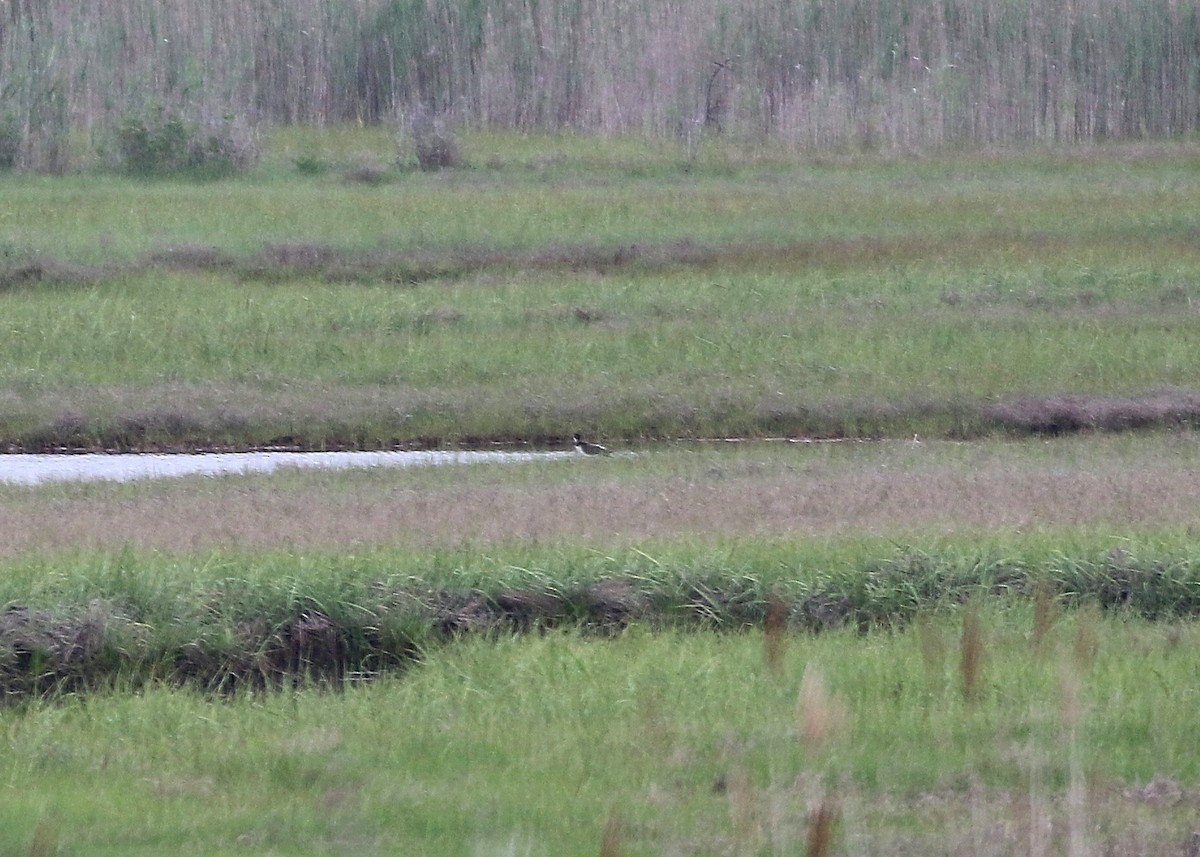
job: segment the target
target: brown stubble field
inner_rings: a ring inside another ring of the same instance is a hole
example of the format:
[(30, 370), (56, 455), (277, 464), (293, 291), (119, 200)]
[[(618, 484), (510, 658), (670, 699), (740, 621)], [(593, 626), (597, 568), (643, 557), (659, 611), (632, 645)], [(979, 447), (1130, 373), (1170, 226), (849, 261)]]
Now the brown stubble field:
[(176, 552), (222, 549), (297, 549), (329, 551), (394, 546), (439, 548), (496, 543), (580, 542), (619, 543), (675, 538), (905, 536), (1012, 534), (1111, 526), (1114, 532), (1190, 528), (1200, 522), (1200, 440), (1185, 432), (1136, 436), (1099, 435), (1077, 438), (963, 443), (897, 441), (866, 443), (665, 444), (610, 459), (575, 458), (550, 462), (334, 473), (291, 472), (269, 477), (188, 478), (179, 481), (4, 489), (0, 497), (0, 555), (131, 548)]

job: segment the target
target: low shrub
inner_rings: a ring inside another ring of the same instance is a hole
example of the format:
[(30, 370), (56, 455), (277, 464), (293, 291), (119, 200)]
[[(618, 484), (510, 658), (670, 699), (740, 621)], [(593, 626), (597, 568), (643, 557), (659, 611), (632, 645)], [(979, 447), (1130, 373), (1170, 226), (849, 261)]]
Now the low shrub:
[(12, 112), (0, 114), (0, 171), (8, 171), (15, 168), (22, 139), (22, 133), (19, 121)]
[(309, 153), (295, 158), (293, 162), (296, 169), (301, 175), (312, 176), (317, 176), (325, 174), (329, 170), (330, 166), (327, 161), (316, 155)]
[(409, 162), (409, 153), (415, 156), (418, 167), (425, 172), (462, 167), (464, 162), (456, 137), (443, 119), (421, 113), (402, 123), (397, 133), (398, 162), (402, 163)]
[(122, 169), (131, 175), (158, 175), (180, 173), (191, 173), (207, 175), (225, 175), (245, 171), (257, 161), (259, 152), (252, 130), (231, 115), (194, 122), (161, 107), (144, 114), (127, 116), (116, 130), (117, 155)]

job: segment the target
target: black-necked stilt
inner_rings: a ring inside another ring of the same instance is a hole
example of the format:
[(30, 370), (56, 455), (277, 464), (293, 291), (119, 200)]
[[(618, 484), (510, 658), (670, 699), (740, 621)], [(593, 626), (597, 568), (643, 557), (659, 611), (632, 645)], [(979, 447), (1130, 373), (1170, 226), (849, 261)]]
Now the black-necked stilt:
[(577, 432), (573, 437), (575, 449), (587, 455), (610, 455), (611, 453), (607, 448), (601, 445), (584, 441)]

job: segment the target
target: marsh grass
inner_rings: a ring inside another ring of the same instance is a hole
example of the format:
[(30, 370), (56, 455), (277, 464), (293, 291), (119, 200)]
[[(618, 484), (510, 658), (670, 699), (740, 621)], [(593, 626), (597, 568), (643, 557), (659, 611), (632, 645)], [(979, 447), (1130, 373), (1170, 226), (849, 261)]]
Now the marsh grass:
[[(109, 176), (5, 179), (4, 195), (23, 216), (11, 225), (0, 261), (0, 298), (9, 327), (0, 349), (0, 439), (23, 449), (286, 445), (329, 447), (505, 441), (553, 442), (581, 429), (610, 438), (737, 435), (964, 437), (992, 432), (1045, 433), (1193, 424), (1200, 409), (1191, 383), (1197, 372), (1188, 283), (1194, 276), (1195, 175), (1175, 150), (1131, 162), (1121, 149), (1073, 158), (1014, 156), (810, 164), (773, 156), (748, 166), (705, 160), (684, 176), (651, 146), (608, 143), (586, 158), (571, 140), (477, 136), (463, 145), (551, 158), (546, 171), (517, 164), (437, 175), (411, 174), (374, 186), (282, 170), (307, 144), (291, 131), (257, 175), (239, 183), (136, 182)], [(354, 136), (332, 131), (315, 137), (307, 156), (350, 166)]]
[[(87, 844), (89, 853), (156, 853), (186, 844), (218, 853), (251, 846), (286, 853), (407, 853), (654, 854), (689, 849), (712, 853), (1013, 853), (1041, 835), (1049, 853), (1065, 853), (1072, 836), (1112, 854), (1180, 853), (1192, 830), (1199, 777), (1185, 693), (1195, 668), (1194, 626), (1099, 618), (1095, 668), (1077, 674), (1077, 741), (1063, 736), (1059, 663), (1071, 652), (1075, 613), (1053, 629), (1050, 658), (1031, 658), (1031, 609), (981, 604), (978, 612), (993, 663), (971, 708), (948, 680), (933, 694), (913, 631), (861, 635), (852, 630), (794, 636), (778, 672), (763, 664), (761, 634), (650, 633), (635, 627), (609, 640), (566, 633), (470, 640), (430, 653), (402, 679), (349, 688), (343, 693), (298, 691), (213, 701), (184, 690), (156, 687), (83, 698), (67, 696), (0, 713), (8, 735), (0, 779), (14, 787), (1, 810), (0, 846), (19, 854), (48, 832), (61, 850)], [(846, 708), (818, 748), (802, 738), (796, 703), (819, 662), (828, 697)], [(943, 637), (955, 635), (960, 616), (931, 616)], [(1086, 789), (1072, 791), (1076, 772), (1086, 777)]]
[[(1179, 152), (1130, 161), (1128, 151), (1065, 158), (789, 164), (765, 154), (722, 163), (707, 146), (685, 172), (665, 154), (624, 176), (639, 153), (591, 145), (585, 164), (521, 150), (527, 141), (463, 139), (471, 170), (348, 184), (339, 178), (356, 138), (337, 130), (317, 156), (339, 166), (327, 175), (297, 176), (292, 154), (242, 184), (7, 178), (3, 189), (21, 222), (5, 226), (1, 395), (5, 438), (85, 446), (389, 443), (502, 438), (559, 442), (581, 427), (606, 440), (733, 431), (925, 435), (925, 443), (795, 445), (725, 457), (696, 447), (512, 470), (317, 475), (0, 490), (0, 637), (5, 690), (0, 851), (134, 854), (204, 848), (216, 853), (798, 853), (1001, 853), (1102, 848), (1113, 855), (1183, 852), (1199, 801), (1192, 710), (1198, 565), (1194, 536), (1195, 448), (1189, 431), (1013, 445), (932, 444), (930, 434), (971, 434), (984, 404), (1070, 401), (1071, 413), (1096, 414), (1095, 400), (1149, 406), (1148, 389), (1186, 406), (1193, 377), (1194, 171)], [(1170, 406), (1156, 419), (1188, 424), (1191, 410)]]
[[(0, 557), (133, 547), (179, 554), (197, 550), (293, 550), (318, 553), (396, 548), (463, 550), (479, 545), (589, 543), (599, 550), (680, 540), (711, 544), (728, 538), (744, 550), (746, 536), (771, 540), (891, 538), (904, 543), (976, 538), (982, 547), (1017, 531), (1039, 539), (1069, 559), (1085, 540), (1105, 536), (1114, 575), (1128, 558), (1120, 538), (1142, 532), (1174, 534), (1183, 540), (1194, 524), (1193, 498), (1200, 469), (1200, 446), (1189, 432), (969, 443), (686, 443), (628, 449), (602, 461), (574, 458), (508, 465), (342, 472), (285, 472), (264, 476), (23, 487), (0, 486), (0, 504), (7, 524), (0, 533)], [(1113, 587), (1113, 599), (1142, 585), (1134, 576)], [(921, 578), (925, 560), (913, 554), (914, 577)], [(71, 527), (44, 528), (44, 520), (70, 520)]]
[[(898, 549), (890, 540), (845, 541), (826, 548), (795, 541), (685, 542), (606, 550), (571, 545), (434, 551), (380, 550), (345, 553), (191, 553), (180, 557), (129, 550), (116, 554), (81, 553), (7, 562), (1, 594), (0, 635), (4, 640), (3, 687), (10, 700), (64, 691), (89, 692), (116, 682), (180, 682), (215, 692), (275, 688), (297, 682), (335, 685), (404, 670), (425, 653), (455, 640), (571, 628), (606, 638), (632, 626), (720, 630), (764, 629), (762, 658), (769, 673), (786, 660), (792, 631), (899, 629), (918, 622), (923, 611), (952, 608), (979, 598), (1028, 606), (1036, 633), (1039, 591), (1051, 590), (1057, 603), (1078, 613), (1075, 663), (1085, 667), (1098, 648), (1090, 611), (1167, 621), (1197, 615), (1197, 561), (1184, 536), (1176, 545), (1124, 542), (1130, 554), (1114, 565), (1108, 536), (1082, 540), (1069, 554), (1045, 549), (1045, 539), (1005, 539), (984, 550), (972, 538)], [(997, 666), (971, 610), (965, 611), (961, 634), (961, 694), (966, 704), (978, 701)], [(806, 730), (819, 745), (840, 706), (823, 703), (819, 673), (802, 697)], [(938, 638), (920, 631), (928, 676), (941, 668)], [(1041, 650), (1031, 635), (1031, 657)]]

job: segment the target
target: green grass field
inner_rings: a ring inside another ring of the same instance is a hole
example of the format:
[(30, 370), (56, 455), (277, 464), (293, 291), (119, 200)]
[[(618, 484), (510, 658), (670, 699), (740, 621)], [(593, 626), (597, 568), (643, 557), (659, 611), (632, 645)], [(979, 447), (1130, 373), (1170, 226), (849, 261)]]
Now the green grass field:
[(1195, 630), (1075, 615), (1050, 626), (1039, 645), (1031, 641), (1032, 615), (1020, 609), (983, 612), (983, 657), (972, 702), (963, 701), (956, 618), (932, 621), (899, 636), (840, 633), (791, 639), (768, 668), (762, 634), (626, 634), (617, 640), (581, 638), (573, 634), (471, 641), (440, 651), (402, 677), (340, 692), (301, 691), (217, 701), (169, 688), (39, 703), (3, 713), (8, 745), (0, 771), (5, 790), (1, 844), (8, 853), (389, 854), (806, 854), (810, 812), (823, 805), (837, 810), (829, 853), (1062, 853), (1072, 837), (1108, 854), (1177, 853), (1192, 831), (1198, 775), (1191, 724), (1197, 664)]
[[(0, 442), (17, 449), (512, 444), (558, 447), (579, 430), (624, 454), (505, 465), (0, 488), (0, 852), (22, 854), (824, 855), (1191, 854), (1200, 790), (1192, 723), (1197, 694), (1200, 457), (1195, 337), (1200, 177), (1192, 144), (924, 156), (799, 159), (782, 150), (705, 144), (693, 160), (665, 143), (464, 134), (467, 168), (432, 175), (391, 166), (392, 141), (370, 128), (276, 131), (256, 172), (233, 181), (137, 180), (98, 173), (0, 177)], [(715, 442), (729, 436), (872, 438), (864, 443)]]
[[(1195, 418), (1196, 351), (1191, 346), (1198, 259), (1194, 244), (1200, 180), (1187, 147), (819, 162), (717, 150), (685, 171), (668, 148), (481, 136), (466, 143), (476, 168), (435, 175), (394, 171), (378, 186), (346, 181), (339, 169), (313, 177), (288, 167), (305, 145), (283, 134), (272, 157), (251, 177), (222, 182), (140, 181), (90, 174), (58, 179), (4, 177), (8, 214), (0, 223), (0, 279), (7, 334), (0, 345), (0, 439), (17, 447), (384, 446), (408, 443), (549, 442), (582, 430), (610, 438), (765, 435), (970, 437), (1031, 427), (1172, 423)], [(349, 167), (355, 157), (344, 135), (309, 141), (309, 157)]]

